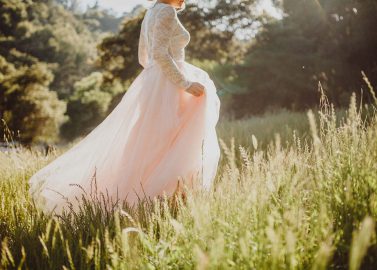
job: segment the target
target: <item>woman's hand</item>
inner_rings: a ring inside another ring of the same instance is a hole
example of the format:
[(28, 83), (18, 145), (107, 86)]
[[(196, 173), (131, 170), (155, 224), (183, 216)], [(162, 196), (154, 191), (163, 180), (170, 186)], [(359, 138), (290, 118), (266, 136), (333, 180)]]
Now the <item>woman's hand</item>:
[(193, 82), (190, 87), (185, 90), (187, 92), (193, 95), (198, 97), (199, 96), (203, 95), (204, 91), (204, 86), (201, 84), (197, 82)]

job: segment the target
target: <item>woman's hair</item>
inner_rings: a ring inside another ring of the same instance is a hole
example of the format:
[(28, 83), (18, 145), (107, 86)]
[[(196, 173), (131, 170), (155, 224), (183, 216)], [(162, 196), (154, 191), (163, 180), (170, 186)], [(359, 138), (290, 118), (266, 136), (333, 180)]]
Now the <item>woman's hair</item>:
[(186, 3), (184, 2), (182, 6), (180, 7), (182, 8), (177, 9), (177, 12), (179, 12), (183, 11), (186, 7)]

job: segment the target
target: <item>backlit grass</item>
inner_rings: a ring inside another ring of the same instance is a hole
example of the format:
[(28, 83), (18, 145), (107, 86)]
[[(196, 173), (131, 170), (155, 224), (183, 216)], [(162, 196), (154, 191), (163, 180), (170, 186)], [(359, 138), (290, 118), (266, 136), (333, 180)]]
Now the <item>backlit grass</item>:
[(80, 211), (57, 217), (46, 216), (35, 208), (28, 195), (27, 178), (62, 152), (53, 152), (47, 156), (40, 152), (17, 148), (7, 153), (0, 153), (0, 216), (1, 268), (9, 269), (247, 269), (373, 269), (377, 264), (376, 224), (377, 214), (377, 116), (374, 106), (359, 106), (353, 94), (348, 110), (335, 110), (323, 94), (318, 112), (295, 113), (285, 112), (236, 121), (226, 121), (219, 123), (218, 130), (222, 151), (221, 162), (213, 188), (209, 193), (187, 190), (186, 201), (179, 198), (175, 206), (167, 200), (142, 201), (137, 208), (112, 203), (105, 197), (87, 197)]

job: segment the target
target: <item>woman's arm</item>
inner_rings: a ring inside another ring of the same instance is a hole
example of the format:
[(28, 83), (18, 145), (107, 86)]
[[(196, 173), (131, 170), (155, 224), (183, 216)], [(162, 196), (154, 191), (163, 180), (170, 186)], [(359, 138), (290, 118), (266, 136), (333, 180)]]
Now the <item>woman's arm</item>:
[(166, 6), (161, 9), (157, 15), (153, 36), (153, 40), (152, 51), (153, 58), (161, 67), (163, 71), (171, 81), (177, 85), (185, 90), (191, 86), (191, 83), (184, 75), (179, 69), (173, 58), (171, 56), (168, 51), (169, 46), (173, 31), (178, 24), (178, 20), (175, 9), (169, 6)]
[(146, 45), (144, 29), (144, 22), (145, 20), (142, 21), (142, 22), (140, 34), (138, 48), (138, 60), (141, 66), (142, 64), (143, 68), (146, 68), (148, 60), (147, 45)]

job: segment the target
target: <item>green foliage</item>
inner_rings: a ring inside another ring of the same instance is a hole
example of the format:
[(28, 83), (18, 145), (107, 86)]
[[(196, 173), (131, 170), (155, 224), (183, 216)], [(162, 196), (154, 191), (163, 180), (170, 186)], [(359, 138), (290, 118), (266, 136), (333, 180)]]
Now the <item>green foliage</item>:
[[(319, 95), (317, 91), (318, 81), (326, 89), (330, 100), (338, 106), (347, 106), (349, 93), (365, 86), (360, 77), (360, 71), (364, 70), (373, 84), (377, 84), (377, 61), (376, 57), (377, 39), (372, 30), (377, 21), (375, 15), (377, 8), (373, 0), (362, 1), (350, 0), (303, 0), (287, 0), (279, 2), (286, 15), (282, 20), (273, 20), (266, 15), (258, 12), (258, 0), (221, 0), (188, 2), (186, 9), (178, 15), (192, 36), (186, 51), (187, 60), (206, 69), (220, 91), (219, 95), (227, 94), (222, 100), (222, 114), (234, 114), (235, 118), (281, 108), (299, 111), (314, 107)], [(58, 98), (67, 103), (68, 122), (62, 127), (61, 132), (66, 139), (72, 139), (87, 132), (102, 120), (117, 104), (129, 85), (141, 70), (137, 57), (137, 51), (140, 26), (145, 10), (139, 7), (126, 16), (117, 17), (95, 4), (84, 12), (78, 10), (78, 0), (9, 1), (0, 0), (0, 55), (11, 69), (15, 71), (13, 78), (32, 80), (25, 70), (40, 70), (41, 75), (34, 79), (44, 88), (57, 93)], [(33, 111), (15, 113), (19, 106), (4, 100), (5, 94), (1, 93), (1, 104), (7, 103), (7, 113), (3, 104), (0, 115), (18, 115), (24, 118)], [(18, 125), (25, 125), (22, 120), (13, 121), (12, 128), (16, 131), (25, 129)], [(373, 100), (368, 93), (363, 93), (367, 102)], [(97, 42), (104, 36), (104, 32), (112, 32), (99, 43)], [(57, 112), (55, 123), (63, 122)], [(117, 32), (120, 20), (124, 21)], [(250, 39), (257, 32), (256, 39)], [(56, 137), (55, 130), (50, 137)], [(29, 109), (37, 107), (28, 105)], [(277, 6), (279, 1), (273, 1)], [(34, 141), (30, 138), (24, 141)], [(7, 78), (12, 75), (8, 72)], [(50, 105), (55, 108), (60, 106)]]
[(62, 135), (68, 139), (73, 139), (78, 136), (87, 134), (92, 128), (106, 117), (109, 110), (113, 97), (124, 90), (120, 83), (106, 84), (103, 79), (103, 74), (99, 72), (93, 72), (93, 73), (74, 84), (74, 93), (70, 98), (68, 103), (67, 114), (69, 117), (69, 121), (62, 126)]
[(106, 32), (110, 32), (114, 33), (118, 32), (120, 24), (123, 19), (123, 17), (117, 17), (112, 14), (108, 11), (100, 8), (96, 5), (94, 5), (86, 10), (83, 14), (80, 15), (80, 17), (89, 28), (92, 32), (99, 32), (101, 33)]
[(19, 0), (9, 1), (1, 0), (0, 12), (1, 16), (0, 21), (1, 30), (0, 47), (0, 54), (8, 60), (18, 66), (35, 64), (38, 62), (48, 63), (54, 75), (54, 79), (51, 86), (53, 90), (57, 91), (60, 98), (69, 96), (72, 90), (73, 83), (87, 74), (91, 67), (88, 63), (94, 56), (94, 48), (95, 39), (83, 23), (75, 18), (74, 15), (66, 11), (60, 6), (56, 4), (51, 0), (47, 1), (23, 1)]
[[(65, 119), (63, 115), (66, 109), (65, 102), (59, 101), (55, 92), (49, 91), (48, 87), (53, 77), (51, 73), (45, 65), (40, 63), (29, 66), (23, 66), (16, 69), (14, 65), (8, 62), (0, 55), (0, 118), (4, 120), (10, 130), (15, 131), (19, 134), (18, 138), (22, 143), (41, 142), (52, 142), (57, 140), (59, 133), (60, 124), (64, 122)], [(0, 133), (2, 138), (4, 137), (4, 128), (2, 128)]]
[(199, 1), (196, 3), (188, 3), (185, 10), (179, 15), (182, 22), (190, 33), (191, 39), (186, 51), (188, 59), (214, 60), (223, 64), (227, 62), (235, 63), (241, 58), (248, 44), (239, 40), (241, 35), (247, 40), (250, 36), (246, 37), (247, 33), (254, 31), (258, 28), (258, 22), (262, 19), (262, 15), (256, 13), (256, 5), (260, 2), (257, 0), (238, 0), (234, 1), (220, 0), (218, 1)]
[[(221, 0), (214, 4), (210, 1), (206, 1), (202, 3), (190, 3), (186, 5), (186, 9), (179, 14), (180, 19), (191, 35), (190, 43), (186, 50), (188, 59), (204, 61), (209, 60), (216, 60), (217, 62), (234, 61), (242, 55), (245, 44), (236, 39), (236, 29), (241, 30), (249, 27), (257, 21), (260, 16), (253, 12), (253, 8), (258, 1), (252, 0), (240, 0), (234, 1), (230, 4), (226, 1)], [(134, 16), (127, 17), (122, 24), (121, 29), (118, 33), (106, 38), (98, 45), (99, 57), (97, 62), (99, 67), (103, 69), (106, 79), (110, 81), (117, 79), (124, 81), (133, 79), (140, 72), (141, 68), (138, 62), (137, 54), (141, 23), (146, 10), (135, 12)], [(226, 25), (226, 29), (220, 29), (217, 27), (220, 22)]]
[[(314, 106), (319, 95), (316, 90), (319, 80), (328, 93), (329, 98), (336, 106), (346, 106), (349, 94), (363, 86), (360, 75), (361, 70), (365, 71), (373, 84), (377, 83), (377, 61), (376, 57), (377, 39), (373, 33), (372, 26), (377, 24), (376, 14), (377, 8), (375, 1), (335, 0), (328, 1), (300, 0), (284, 0), (282, 8), (286, 15), (282, 20), (264, 26), (264, 30), (257, 34), (254, 44), (249, 50), (242, 64), (230, 67), (236, 70), (237, 77), (234, 81), (239, 84), (243, 91), (234, 96), (234, 105), (237, 117), (253, 113), (261, 113), (270, 107), (274, 108), (281, 107), (293, 110), (302, 110)], [(370, 95), (366, 94), (365, 98), (367, 102), (372, 102)]]
[(103, 71), (106, 81), (111, 82), (115, 80), (119, 80), (124, 81), (134, 79), (141, 70), (141, 67), (138, 62), (138, 41), (140, 33), (141, 23), (145, 12), (142, 12), (132, 17), (125, 19), (123, 23), (120, 32), (103, 39), (101, 43), (98, 46), (98, 65)]
[[(67, 114), (71, 116), (76, 105), (81, 98), (74, 96), (74, 84), (90, 73), (94, 68), (91, 63), (95, 54), (95, 45), (98, 33), (91, 33), (83, 19), (68, 11), (51, 0), (41, 1), (27, 1), (15, 0), (13, 1), (0, 1), (0, 55), (2, 63), (2, 80), (0, 116), (7, 122), (9, 128), (15, 132), (20, 132), (20, 140), (25, 143), (55, 141), (58, 137), (60, 125), (66, 120), (63, 116), (66, 106), (66, 102), (75, 102), (75, 104), (69, 104)], [(98, 93), (98, 89), (87, 89), (97, 101), (79, 101), (79, 105), (86, 104), (91, 106), (95, 103), (105, 108), (93, 108), (91, 113), (92, 123), (97, 123), (99, 116), (105, 114), (108, 105), (99, 101), (105, 94)], [(76, 116), (69, 120), (68, 124), (72, 125), (75, 120), (79, 121), (73, 124), (77, 127), (83, 123), (78, 120), (81, 116)], [(85, 125), (80, 132), (86, 131), (87, 126)], [(116, 87), (106, 92), (117, 91)], [(88, 117), (86, 113), (80, 118)]]

